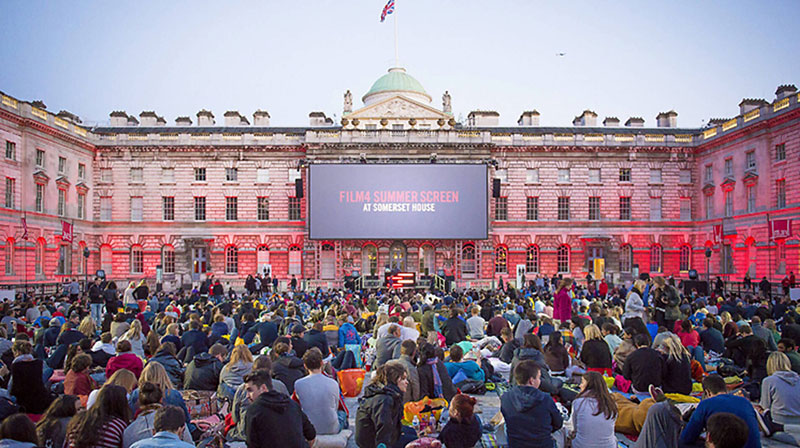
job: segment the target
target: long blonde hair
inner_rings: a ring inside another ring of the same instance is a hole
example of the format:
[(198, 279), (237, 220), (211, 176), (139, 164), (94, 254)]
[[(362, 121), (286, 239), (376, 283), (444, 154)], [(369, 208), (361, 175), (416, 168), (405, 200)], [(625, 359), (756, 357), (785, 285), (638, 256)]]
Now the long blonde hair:
[(722, 326), (724, 327), (727, 323), (732, 321), (732, 319), (731, 315), (728, 311), (724, 311), (720, 314), (721, 322)]
[(641, 279), (637, 279), (634, 283), (626, 296), (626, 300), (633, 293), (633, 289), (637, 290), (639, 295), (641, 295), (646, 287), (646, 283), (642, 280)]
[(145, 383), (149, 382), (155, 384), (161, 389), (165, 396), (165, 399), (168, 391), (173, 389), (173, 385), (166, 372), (165, 368), (158, 361), (149, 361), (141, 373), (138, 382), (140, 389)]
[(138, 319), (134, 319), (130, 326), (129, 330), (120, 338), (126, 340), (139, 340), (142, 336), (142, 327), (141, 323)]
[(238, 345), (234, 347), (231, 353), (229, 364), (233, 365), (240, 361), (246, 363), (253, 364), (253, 358), (252, 354), (249, 349), (247, 345)]
[(674, 360), (679, 361), (684, 357), (689, 357), (689, 352), (683, 345), (677, 335), (671, 334), (661, 342), (661, 345), (668, 356), (670, 358)]
[(791, 364), (789, 359), (784, 353), (780, 352), (773, 352), (768, 358), (766, 366), (767, 372), (768, 375), (772, 375), (778, 371), (791, 371)]
[(167, 326), (166, 331), (167, 335), (172, 335), (177, 336), (179, 332), (178, 333), (179, 328), (179, 324), (175, 323), (171, 323)]
[(137, 384), (137, 379), (134, 373), (127, 369), (120, 369), (115, 372), (108, 380), (107, 384), (116, 385), (124, 387), (128, 393), (132, 392), (136, 388)]
[(86, 336), (93, 339), (96, 335), (96, 327), (94, 321), (90, 316), (86, 316), (81, 322), (78, 328), (78, 330)]
[(597, 339), (601, 340), (603, 339), (602, 334), (599, 328), (595, 324), (590, 324), (583, 329), (584, 336), (586, 341)]

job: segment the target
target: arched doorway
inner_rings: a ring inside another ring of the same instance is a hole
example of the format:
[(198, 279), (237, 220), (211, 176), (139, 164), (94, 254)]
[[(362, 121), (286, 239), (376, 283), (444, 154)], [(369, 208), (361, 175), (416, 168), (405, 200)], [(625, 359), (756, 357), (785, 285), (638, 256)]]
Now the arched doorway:
[(326, 242), (321, 245), (320, 251), (320, 278), (326, 280), (331, 280), (335, 278), (336, 262), (334, 243)]
[(390, 264), (389, 265), (390, 270), (395, 271), (405, 271), (406, 269), (407, 247), (401, 242), (394, 242), (390, 248), (389, 259)]
[(376, 276), (378, 271), (378, 254), (377, 247), (373, 244), (369, 243), (362, 246), (362, 260), (361, 267), (362, 275), (369, 276)]
[(419, 249), (419, 274), (425, 276), (433, 274), (434, 272), (435, 251), (433, 246), (430, 244), (423, 244)]

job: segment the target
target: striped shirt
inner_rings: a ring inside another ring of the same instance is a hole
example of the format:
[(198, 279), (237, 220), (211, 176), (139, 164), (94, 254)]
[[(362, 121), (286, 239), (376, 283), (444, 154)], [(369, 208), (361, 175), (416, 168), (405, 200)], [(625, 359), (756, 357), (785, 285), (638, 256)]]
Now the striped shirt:
[[(91, 448), (121, 448), (123, 445), (123, 434), (127, 425), (122, 419), (116, 418), (112, 418), (99, 429), (97, 439)], [(71, 434), (67, 448), (76, 448), (73, 435)]]

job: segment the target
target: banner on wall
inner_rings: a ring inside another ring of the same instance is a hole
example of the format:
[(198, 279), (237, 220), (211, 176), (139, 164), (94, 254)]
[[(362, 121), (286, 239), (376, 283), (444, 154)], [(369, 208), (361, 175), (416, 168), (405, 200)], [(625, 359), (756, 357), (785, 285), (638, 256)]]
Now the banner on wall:
[(713, 235), (712, 240), (714, 244), (719, 244), (722, 240), (723, 228), (722, 224), (718, 224), (720, 225), (714, 225), (713, 228)]
[(770, 240), (784, 239), (791, 236), (791, 219), (778, 219), (769, 221), (769, 236)]

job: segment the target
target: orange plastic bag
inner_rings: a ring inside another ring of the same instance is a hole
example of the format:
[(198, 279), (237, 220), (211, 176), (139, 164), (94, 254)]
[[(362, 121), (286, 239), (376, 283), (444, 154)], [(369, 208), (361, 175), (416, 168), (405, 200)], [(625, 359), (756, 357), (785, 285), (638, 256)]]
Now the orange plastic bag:
[[(425, 396), (423, 399), (416, 402), (409, 402), (404, 405), (404, 416), (403, 420), (408, 423), (413, 421), (414, 416), (418, 416), (420, 422), (429, 422), (432, 413), (438, 423), (442, 412), (442, 411), (448, 407), (448, 400), (441, 398), (431, 399)], [(434, 409), (433, 411), (423, 412), (426, 405)]]
[(337, 373), (342, 393), (345, 397), (352, 398), (358, 396), (362, 388), (366, 372), (364, 369), (345, 369)]

